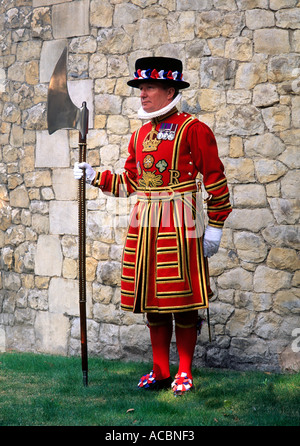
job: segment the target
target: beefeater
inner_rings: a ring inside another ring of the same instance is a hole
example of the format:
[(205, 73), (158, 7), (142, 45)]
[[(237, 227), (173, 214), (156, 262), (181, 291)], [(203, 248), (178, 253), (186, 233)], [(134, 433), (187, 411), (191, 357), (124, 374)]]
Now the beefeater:
[[(179, 59), (160, 57), (146, 57), (136, 60), (134, 78), (128, 82), (129, 86), (140, 89), (141, 108), (138, 113), (139, 118), (147, 121), (143, 126), (132, 134), (128, 149), (129, 154), (122, 174), (115, 174), (110, 171), (96, 171), (87, 163), (74, 164), (74, 177), (80, 179), (85, 168), (87, 182), (108, 194), (118, 197), (126, 197), (137, 193), (137, 200), (131, 215), (122, 258), (121, 293), (121, 309), (138, 313), (146, 313), (150, 334), (153, 358), (153, 370), (141, 378), (138, 384), (139, 389), (158, 390), (172, 387), (175, 396), (184, 394), (193, 389), (192, 363), (197, 337), (198, 310), (208, 308), (211, 293), (207, 259), (218, 251), (224, 223), (232, 209), (223, 165), (219, 157), (215, 137), (208, 126), (189, 114), (178, 111), (177, 106), (181, 98), (180, 90), (190, 87), (188, 83), (183, 80), (182, 63)], [(176, 343), (179, 356), (179, 366), (174, 381), (170, 375), (169, 352), (173, 328), (173, 317), (175, 322)], [(201, 186), (207, 193), (207, 216), (203, 214)]]

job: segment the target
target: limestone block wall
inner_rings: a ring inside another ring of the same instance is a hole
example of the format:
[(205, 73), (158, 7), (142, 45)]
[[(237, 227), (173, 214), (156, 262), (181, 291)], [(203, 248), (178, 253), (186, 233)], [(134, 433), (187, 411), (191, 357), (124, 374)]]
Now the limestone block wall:
[[(78, 273), (77, 186), (71, 170), (78, 158), (77, 131), (60, 130), (50, 136), (47, 131), (46, 108), (48, 83), (55, 65), (64, 47), (68, 45), (68, 86), (73, 102), (79, 106), (86, 100), (90, 112), (87, 160), (96, 168), (121, 172), (127, 155), (127, 146), (131, 133), (142, 124), (136, 113), (139, 106), (138, 94), (125, 84), (132, 75), (136, 58), (151, 55), (174, 56), (183, 60), (185, 78), (192, 86), (183, 93), (181, 109), (193, 114), (210, 126), (215, 133), (229, 182), (234, 211), (226, 222), (220, 252), (209, 261), (214, 296), (211, 302), (210, 315), (213, 340), (209, 343), (206, 324), (196, 347), (195, 365), (276, 371), (300, 370), (299, 239), (300, 33), (300, 9), (298, 0), (3, 0), (0, 5), (0, 243), (0, 349), (68, 355), (80, 355), (78, 293)], [(87, 187), (87, 305), (89, 354), (110, 358), (149, 360), (151, 355), (148, 330), (142, 316), (121, 312), (119, 307), (121, 255), (130, 210), (136, 198), (121, 200), (110, 198), (93, 188)], [(171, 357), (176, 361), (176, 348), (173, 342)]]

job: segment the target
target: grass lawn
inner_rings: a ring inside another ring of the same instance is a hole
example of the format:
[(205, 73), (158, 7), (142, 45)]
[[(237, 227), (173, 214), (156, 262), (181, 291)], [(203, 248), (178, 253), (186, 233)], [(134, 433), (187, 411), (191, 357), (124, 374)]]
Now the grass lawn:
[[(137, 383), (141, 375), (150, 371), (151, 365), (143, 363), (112, 361), (89, 357), (89, 385), (85, 388), (82, 383), (81, 358), (15, 353), (0, 353), (0, 426), (300, 426), (300, 374), (275, 374), (260, 372), (242, 372), (214, 369), (194, 369), (195, 392), (175, 398), (171, 391), (149, 392), (137, 389)], [(173, 377), (177, 368), (172, 368)]]

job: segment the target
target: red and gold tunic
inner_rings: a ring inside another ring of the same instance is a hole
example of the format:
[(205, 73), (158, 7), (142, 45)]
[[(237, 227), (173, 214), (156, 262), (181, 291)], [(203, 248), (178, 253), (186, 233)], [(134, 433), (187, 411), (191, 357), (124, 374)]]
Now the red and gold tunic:
[(171, 312), (186, 311), (207, 308), (211, 294), (207, 262), (203, 254), (202, 239), (204, 224), (202, 208), (202, 196), (196, 181), (198, 174), (202, 174), (202, 182), (209, 196), (207, 208), (208, 222), (211, 226), (222, 228), (227, 217), (231, 211), (228, 188), (223, 166), (219, 158), (216, 142), (212, 132), (205, 124), (188, 114), (180, 113), (175, 108), (171, 112), (144, 125), (132, 135), (129, 145), (129, 153), (123, 174), (113, 174), (109, 171), (98, 172), (92, 184), (116, 196), (127, 196), (137, 192), (137, 201), (132, 211), (122, 259), (121, 295), (121, 308), (137, 312)]

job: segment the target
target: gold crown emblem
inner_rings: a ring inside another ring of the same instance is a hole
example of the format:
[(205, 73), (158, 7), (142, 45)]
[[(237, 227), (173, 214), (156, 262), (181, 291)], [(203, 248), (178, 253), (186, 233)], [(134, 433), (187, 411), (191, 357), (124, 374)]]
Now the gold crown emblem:
[(155, 127), (152, 127), (151, 131), (148, 133), (143, 142), (143, 150), (141, 151), (145, 152), (156, 151), (161, 141), (156, 138), (158, 131), (155, 130)]

